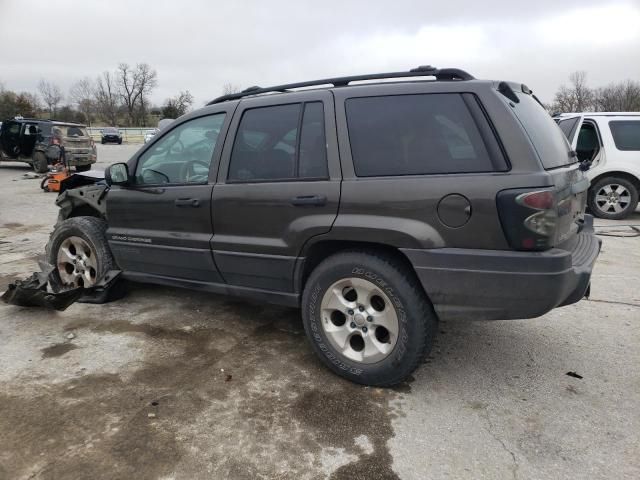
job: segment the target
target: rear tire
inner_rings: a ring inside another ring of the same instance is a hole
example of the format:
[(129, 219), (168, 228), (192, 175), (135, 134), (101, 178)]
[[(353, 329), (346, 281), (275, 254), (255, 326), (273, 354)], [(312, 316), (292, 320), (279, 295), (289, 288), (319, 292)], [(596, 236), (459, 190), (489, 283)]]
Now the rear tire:
[(621, 177), (606, 177), (601, 179), (590, 188), (588, 198), (588, 205), (591, 212), (597, 217), (607, 219), (617, 220), (626, 218), (634, 212), (638, 203), (638, 191), (635, 185), (630, 181)]
[[(53, 289), (58, 289), (82, 286), (89, 287), (99, 282), (108, 271), (115, 269), (115, 262), (108, 246), (106, 235), (107, 223), (103, 220), (95, 217), (80, 216), (67, 219), (57, 225), (51, 235), (46, 250), (48, 262), (55, 268), (50, 277)], [(63, 279), (78, 278), (73, 284)], [(85, 274), (75, 273), (83, 269)], [(80, 247), (88, 247), (88, 251)], [(82, 265), (77, 265), (74, 260)]]
[(302, 301), (302, 313), (305, 330), (313, 349), (323, 363), (335, 373), (356, 383), (383, 387), (392, 386), (405, 380), (418, 366), (431, 349), (437, 328), (437, 317), (414, 272), (392, 256), (379, 252), (346, 251), (331, 256), (315, 268), (305, 286)]
[(48, 172), (48, 164), (47, 159), (43, 152), (38, 152), (33, 153), (32, 162), (32, 167), (36, 173), (44, 173)]

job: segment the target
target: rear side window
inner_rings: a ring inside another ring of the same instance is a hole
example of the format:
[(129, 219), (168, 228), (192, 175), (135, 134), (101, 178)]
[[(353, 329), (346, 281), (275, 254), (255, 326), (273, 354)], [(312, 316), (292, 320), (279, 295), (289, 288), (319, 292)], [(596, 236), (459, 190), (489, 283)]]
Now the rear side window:
[(420, 94), (354, 98), (346, 100), (346, 108), (349, 136), (356, 175), (360, 177), (455, 173), (489, 172), (499, 169), (495, 167), (476, 124), (461, 94)]
[(566, 136), (545, 109), (531, 95), (516, 91), (519, 101), (518, 103), (509, 102), (530, 140), (545, 169), (552, 169), (568, 165), (577, 162), (577, 158), (569, 155), (570, 147)]
[(326, 141), (324, 127), (324, 110), (321, 102), (309, 102), (304, 104), (295, 104), (265, 107), (246, 110), (243, 115), (235, 137), (230, 162), (228, 180), (238, 182), (289, 180), (300, 178), (310, 179), (327, 177)]
[(610, 121), (609, 124), (612, 135), (617, 149), (624, 151), (640, 151), (640, 121), (629, 121), (625, 120), (623, 121)]

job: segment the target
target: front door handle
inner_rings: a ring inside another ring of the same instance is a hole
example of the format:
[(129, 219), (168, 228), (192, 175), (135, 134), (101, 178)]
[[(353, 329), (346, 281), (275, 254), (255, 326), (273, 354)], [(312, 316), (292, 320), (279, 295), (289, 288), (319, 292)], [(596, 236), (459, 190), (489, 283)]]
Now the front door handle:
[(200, 206), (200, 203), (198, 199), (188, 198), (179, 198), (181, 199), (176, 199), (174, 203), (176, 207), (191, 207), (196, 208)]
[(327, 201), (327, 197), (323, 195), (307, 195), (303, 196), (296, 196), (291, 198), (290, 203), (294, 206), (322, 206), (326, 205)]

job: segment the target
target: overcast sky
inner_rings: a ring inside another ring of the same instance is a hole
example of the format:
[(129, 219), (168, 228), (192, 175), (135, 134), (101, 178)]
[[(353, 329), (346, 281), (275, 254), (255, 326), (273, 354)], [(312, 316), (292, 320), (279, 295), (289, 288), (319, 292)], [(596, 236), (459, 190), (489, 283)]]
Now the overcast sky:
[(119, 62), (147, 62), (157, 70), (159, 83), (151, 99), (158, 104), (181, 90), (191, 90), (198, 106), (221, 94), (223, 84), (230, 82), (243, 88), (253, 85), (263, 86), (339, 75), (404, 70), (423, 64), (464, 69), (479, 78), (516, 80), (528, 84), (543, 101), (550, 102), (556, 89), (574, 70), (585, 70), (591, 87), (629, 78), (640, 80), (640, 0), (531, 0), (527, 2), (510, 0), (332, 1), (193, 1), (189, 0), (147, 1), (0, 0), (0, 81), (8, 89), (34, 91), (40, 77), (60, 84), (66, 90), (78, 78), (114, 69)]

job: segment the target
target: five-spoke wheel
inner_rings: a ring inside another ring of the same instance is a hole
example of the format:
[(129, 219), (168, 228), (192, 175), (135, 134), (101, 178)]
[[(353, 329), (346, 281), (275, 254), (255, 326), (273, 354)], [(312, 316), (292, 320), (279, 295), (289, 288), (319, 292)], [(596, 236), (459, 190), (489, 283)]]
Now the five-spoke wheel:
[(366, 363), (373, 363), (384, 359), (393, 349), (396, 343), (398, 335), (398, 318), (394, 307), (387, 295), (373, 283), (364, 279), (352, 277), (335, 282), (325, 293), (321, 301), (322, 315), (322, 326), (331, 344), (346, 357), (354, 361)]
[(87, 242), (81, 238), (76, 236), (70, 236), (63, 240), (58, 249), (57, 258), (57, 265), (58, 273), (63, 284), (75, 287), (89, 287), (95, 284), (97, 279), (97, 263), (96, 254)]

